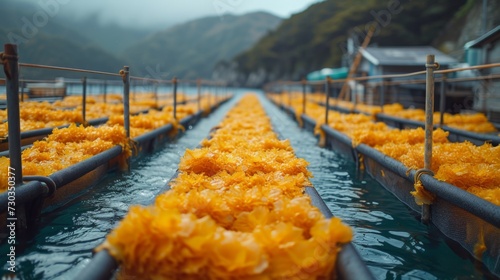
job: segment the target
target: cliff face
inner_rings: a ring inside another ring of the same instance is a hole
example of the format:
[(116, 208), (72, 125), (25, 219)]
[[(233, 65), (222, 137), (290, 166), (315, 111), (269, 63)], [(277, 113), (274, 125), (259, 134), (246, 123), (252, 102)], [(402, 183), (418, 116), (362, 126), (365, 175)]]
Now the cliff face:
[(309, 72), (327, 67), (341, 67), (341, 56), (346, 52), (345, 44), (349, 35), (354, 33), (360, 42), (364, 38), (371, 23), (375, 21), (377, 28), (370, 45), (392, 46), (431, 45), (463, 62), (463, 47), (465, 43), (482, 35), (481, 31), (482, 19), (485, 18), (487, 31), (500, 24), (500, 0), (487, 0), (486, 18), (482, 13), (483, 0), (461, 0), (455, 1), (439, 0), (406, 1), (358, 0), (327, 0), (316, 4), (284, 21), (276, 30), (270, 32), (249, 50), (238, 55), (231, 61), (220, 62), (215, 68), (214, 76), (228, 79), (232, 84), (254, 87), (258, 87), (269, 81), (281, 79), (288, 80), (299, 80)]
[(433, 42), (433, 45), (442, 51), (460, 60), (463, 60), (464, 48), (464, 44), (479, 37), (486, 32), (492, 29), (500, 24), (500, 1), (496, 0), (485, 0), (486, 6), (485, 17), (483, 17), (483, 0), (468, 0), (468, 1), (448, 24)]

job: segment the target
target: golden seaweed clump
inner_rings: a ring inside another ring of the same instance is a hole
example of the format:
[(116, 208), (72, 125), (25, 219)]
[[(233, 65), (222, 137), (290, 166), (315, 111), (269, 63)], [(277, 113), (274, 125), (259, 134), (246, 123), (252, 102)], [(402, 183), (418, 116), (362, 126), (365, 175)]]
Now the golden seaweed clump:
[[(23, 175), (36, 175), (47, 176), (55, 172), (73, 165), (118, 145), (123, 147), (122, 158), (130, 157), (131, 153), (128, 141), (125, 136), (125, 132), (123, 128), (119, 126), (84, 127), (83, 125), (78, 126), (73, 124), (68, 127), (60, 129), (56, 128), (50, 135), (43, 140), (34, 142), (32, 146), (26, 149), (22, 153), (22, 157)], [(7, 180), (0, 181), (0, 191), (7, 189)], [(1, 165), (8, 166), (9, 162), (8, 158), (2, 157), (0, 160)], [(0, 169), (0, 178), (6, 177), (7, 168)]]
[[(470, 192), (482, 198), (500, 206), (500, 172), (500, 148), (487, 143), (477, 146), (469, 142), (457, 143), (449, 143), (448, 138), (448, 132), (437, 128), (433, 133), (433, 154), (431, 166), (436, 178)], [(400, 130), (391, 128), (382, 122), (373, 122), (373, 117), (361, 114), (345, 114), (334, 111), (329, 111), (329, 126), (334, 129), (345, 134), (351, 138), (354, 147), (360, 144), (366, 144), (401, 162), (408, 168), (417, 170), (424, 167), (424, 144), (425, 134), (422, 128)], [(477, 132), (488, 132), (495, 131), (492, 125), (483, 114), (444, 114), (445, 125)], [(325, 98), (318, 95), (309, 96), (316, 102), (307, 102), (306, 107), (306, 112), (308, 116), (316, 120), (315, 133), (325, 136), (320, 127), (325, 121), (325, 108), (315, 103)], [(420, 109), (403, 109), (401, 105), (393, 104), (384, 106), (384, 113), (404, 118), (422, 121), (425, 119), (425, 112)], [(279, 103), (284, 100), (290, 103), (295, 110), (301, 110), (302, 104), (296, 94), (295, 99), (289, 100), (280, 96), (272, 96), (273, 100)], [(370, 107), (358, 105), (358, 109), (364, 108), (367, 112)], [(434, 115), (434, 121), (439, 121), (439, 112)], [(346, 102), (338, 102), (342, 106), (346, 106)]]
[(179, 166), (179, 175), (170, 183), (171, 189), (157, 197), (154, 205), (146, 207), (134, 206), (119, 225), (99, 248), (108, 250), (122, 265), (121, 276), (147, 279), (328, 279), (335, 268), (335, 261), (342, 244), (351, 241), (352, 231), (337, 218), (326, 219), (304, 193), (304, 188), (311, 185), (309, 180), (311, 176), (305, 160), (296, 158), (289, 142), (278, 139), (257, 98), (252, 96), (245, 96), (237, 106), (231, 110), (208, 140), (203, 140), (201, 148), (186, 151)]

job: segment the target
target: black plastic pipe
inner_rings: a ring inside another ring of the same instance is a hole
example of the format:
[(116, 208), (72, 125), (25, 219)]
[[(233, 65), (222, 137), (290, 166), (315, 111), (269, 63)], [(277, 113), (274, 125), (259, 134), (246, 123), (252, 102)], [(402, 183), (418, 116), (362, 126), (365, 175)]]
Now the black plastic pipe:
[[(466, 138), (472, 140), (476, 140), (482, 142), (489, 142), (493, 145), (500, 145), (500, 136), (493, 134), (476, 133), (474, 132), (464, 130), (443, 125), (441, 128), (446, 131), (450, 131), (450, 134)], [(388, 122), (392, 122), (404, 125), (408, 125), (412, 127), (424, 127), (424, 122), (407, 119), (392, 116), (384, 114), (377, 114), (376, 117), (377, 121)], [(439, 127), (436, 124), (435, 127)]]
[(83, 77), (82, 80), (82, 112), (83, 124), (86, 124), (86, 105), (87, 87), (87, 77)]
[[(43, 186), (40, 182), (36, 181), (32, 181), (21, 185), (16, 188), (15, 193), (16, 205), (20, 205), (24, 203), (28, 203), (38, 198), (43, 197), (47, 195), (49, 191), (47, 186)], [(7, 192), (0, 193), (0, 213), (4, 213), (8, 207), (8, 196)]]
[(59, 171), (56, 172), (48, 176), (55, 182), (58, 189), (71, 182), (81, 177), (87, 173), (104, 164), (108, 163), (110, 159), (114, 158), (120, 155), (122, 151), (122, 146), (116, 146), (112, 148), (103, 152), (83, 161)]
[(94, 255), (92, 259), (78, 275), (73, 279), (80, 280), (107, 280), (111, 279), (118, 267), (117, 261), (111, 256), (107, 250), (102, 250)]

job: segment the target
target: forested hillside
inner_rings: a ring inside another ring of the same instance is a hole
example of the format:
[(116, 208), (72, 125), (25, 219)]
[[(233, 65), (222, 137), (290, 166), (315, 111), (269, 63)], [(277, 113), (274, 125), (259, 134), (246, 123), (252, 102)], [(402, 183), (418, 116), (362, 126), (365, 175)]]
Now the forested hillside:
[(432, 43), (441, 31), (467, 1), (463, 0), (424, 0), (420, 1), (372, 0), (329, 0), (318, 3), (286, 20), (275, 30), (263, 38), (251, 49), (239, 55), (231, 62), (221, 62), (218, 66), (218, 73), (232, 74), (236, 78), (235, 82), (249, 86), (258, 86), (267, 81), (278, 79), (299, 79), (309, 72), (326, 67), (340, 67), (342, 57), (346, 50), (346, 41), (350, 34), (362, 41), (372, 23), (376, 22), (376, 31), (371, 43), (381, 46), (394, 46), (427, 45)]

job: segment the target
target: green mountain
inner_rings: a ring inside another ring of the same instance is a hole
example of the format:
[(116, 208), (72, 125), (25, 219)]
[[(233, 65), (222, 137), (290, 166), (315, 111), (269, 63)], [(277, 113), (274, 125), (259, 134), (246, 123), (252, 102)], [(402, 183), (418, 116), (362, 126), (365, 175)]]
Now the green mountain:
[(168, 72), (170, 77), (175, 76), (187, 79), (202, 78), (211, 78), (213, 69), (216, 63), (221, 60), (228, 60), (245, 50), (249, 48), (270, 30), (274, 29), (282, 21), (279, 17), (263, 12), (257, 12), (240, 16), (228, 15), (221, 17), (214, 16), (191, 21), (184, 24), (178, 25), (153, 35), (126, 50), (123, 55), (131, 62), (131, 72), (135, 75), (147, 75), (155, 77), (155, 73)]
[[(124, 61), (107, 52), (77, 31), (67, 27), (68, 22), (61, 22), (55, 17), (51, 17), (48, 13), (31, 3), (20, 1), (7, 1), (2, 10), (2, 15), (0, 19), (0, 43), (3, 51), (3, 44), (14, 43), (18, 45), (19, 61), (25, 63), (42, 64), (55, 66), (80, 68), (117, 73), (124, 66)], [(25, 68), (20, 68), (21, 78), (32, 79), (51, 79), (58, 76), (80, 78), (83, 74)], [(87, 75), (92, 78), (96, 75)], [(3, 78), (3, 70), (0, 75)]]
[(262, 38), (255, 46), (239, 55), (231, 62), (222, 62), (217, 65), (217, 73), (227, 75), (232, 74), (233, 82), (241, 85), (252, 86), (259, 86), (268, 81), (280, 79), (290, 79), (299, 80), (311, 71), (327, 67), (340, 67), (343, 56), (347, 49), (346, 44), (349, 35), (362, 41), (372, 23), (376, 23), (375, 34), (371, 41), (371, 45), (390, 46), (427, 45), (432, 43), (435, 38), (466, 2), (466, 0), (432, 0), (410, 1), (364, 0), (327, 0), (316, 4), (284, 21), (279, 27)]
[(117, 54), (122, 53), (127, 49), (136, 44), (136, 42), (143, 41), (146, 37), (164, 28), (138, 28), (121, 26), (113, 22), (105, 23), (101, 23), (98, 14), (91, 14), (85, 18), (78, 20), (74, 20), (65, 16), (58, 17), (58, 20), (67, 23), (71, 29), (76, 30), (91, 41), (103, 48), (106, 52)]

